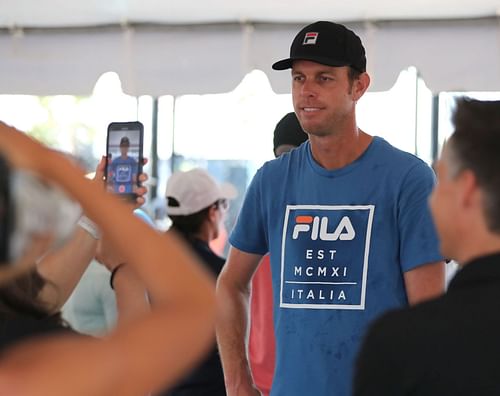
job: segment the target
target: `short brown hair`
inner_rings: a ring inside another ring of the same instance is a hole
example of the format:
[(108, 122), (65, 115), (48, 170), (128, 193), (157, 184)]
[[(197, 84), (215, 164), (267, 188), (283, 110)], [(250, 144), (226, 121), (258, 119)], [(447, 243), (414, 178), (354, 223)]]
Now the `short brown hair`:
[(348, 78), (351, 84), (355, 81), (353, 80), (359, 79), (359, 78), (362, 73), (362, 72), (352, 67), (349, 67), (348, 72)]
[(450, 155), (450, 169), (452, 177), (467, 169), (473, 172), (480, 187), (483, 191), (485, 199), (484, 206), (484, 213), (489, 230), (500, 234), (500, 101), (482, 101), (465, 98), (461, 98), (456, 101), (456, 108), (452, 119), (455, 130), (448, 143), (448, 151)]

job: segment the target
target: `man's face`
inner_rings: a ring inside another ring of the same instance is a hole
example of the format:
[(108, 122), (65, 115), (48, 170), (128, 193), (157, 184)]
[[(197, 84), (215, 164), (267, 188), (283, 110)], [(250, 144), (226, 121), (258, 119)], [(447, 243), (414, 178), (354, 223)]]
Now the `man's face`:
[(450, 174), (449, 152), (447, 148), (445, 148), (441, 157), (436, 166), (437, 180), (438, 181), (430, 197), (430, 206), (433, 217), (440, 240), (440, 250), (444, 257), (451, 258), (455, 258), (454, 254), (461, 239), (458, 224), (458, 218), (460, 215), (460, 209), (458, 205), (459, 182)]
[(124, 157), (128, 155), (129, 147), (128, 145), (120, 145), (120, 151), (122, 156), (124, 156)]
[(352, 85), (348, 77), (349, 67), (336, 67), (326, 66), (312, 61), (298, 60), (293, 63), (292, 72), (292, 95), (294, 108), (303, 129), (311, 135), (322, 136), (332, 135), (353, 118), (356, 100), (353, 95)]

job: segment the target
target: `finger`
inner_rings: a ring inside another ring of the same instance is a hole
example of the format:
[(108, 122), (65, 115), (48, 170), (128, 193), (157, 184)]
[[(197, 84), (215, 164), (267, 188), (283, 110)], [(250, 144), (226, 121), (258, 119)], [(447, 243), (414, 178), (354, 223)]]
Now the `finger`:
[(96, 168), (96, 170), (94, 180), (98, 180), (102, 181), (104, 179), (104, 175), (106, 164), (106, 157), (104, 156), (102, 156)]
[(148, 180), (149, 178), (148, 174), (146, 173), (141, 173), (138, 178), (138, 179), (140, 182), (144, 182)]
[(146, 202), (144, 198), (142, 196), (138, 196), (136, 199), (134, 207), (134, 209), (136, 209), (142, 206)]
[(142, 197), (144, 194), (145, 196), (148, 191), (148, 188), (145, 186), (139, 186), (141, 187), (137, 187), (134, 192), (138, 195)]
[(142, 160), (144, 166), (145, 165), (148, 163), (148, 158), (144, 157), (146, 158), (143, 158), (143, 162)]

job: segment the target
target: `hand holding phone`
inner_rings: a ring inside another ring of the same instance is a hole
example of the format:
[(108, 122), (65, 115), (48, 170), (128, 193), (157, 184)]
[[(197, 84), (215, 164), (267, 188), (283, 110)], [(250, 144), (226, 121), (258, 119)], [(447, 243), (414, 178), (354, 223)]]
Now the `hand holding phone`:
[(107, 134), (106, 157), (106, 170), (105, 174), (108, 190), (127, 200), (135, 202), (137, 196), (135, 191), (139, 185), (138, 177), (142, 173), (143, 155), (143, 124), (135, 120), (135, 122), (114, 122), (109, 124)]

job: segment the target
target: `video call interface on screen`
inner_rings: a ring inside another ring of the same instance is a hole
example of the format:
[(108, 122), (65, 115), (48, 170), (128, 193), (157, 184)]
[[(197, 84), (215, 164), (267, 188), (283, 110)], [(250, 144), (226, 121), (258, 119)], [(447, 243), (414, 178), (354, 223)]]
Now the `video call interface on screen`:
[(118, 130), (116, 131), (109, 131), (108, 142), (108, 183), (116, 193), (133, 193), (135, 188), (136, 180), (139, 170), (140, 148), (140, 131), (128, 130), (124, 131)]

